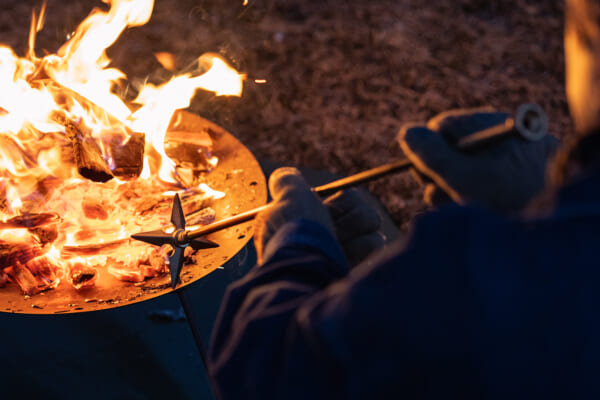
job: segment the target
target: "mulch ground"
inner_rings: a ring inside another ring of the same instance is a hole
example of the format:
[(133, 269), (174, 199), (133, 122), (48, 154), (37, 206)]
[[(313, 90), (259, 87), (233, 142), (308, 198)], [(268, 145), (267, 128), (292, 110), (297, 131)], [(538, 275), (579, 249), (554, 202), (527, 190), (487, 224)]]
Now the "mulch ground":
[[(442, 111), (453, 108), (487, 105), (510, 112), (523, 102), (538, 102), (550, 115), (552, 134), (565, 136), (571, 129), (564, 89), (564, 68), (562, 44), (562, 2), (553, 0), (509, 0), (498, 2), (483, 0), (357, 0), (346, 2), (335, 0), (250, 0), (246, 7), (240, 0), (157, 0), (152, 20), (145, 26), (127, 31), (109, 52), (115, 66), (126, 72), (134, 86), (147, 78), (158, 79), (164, 72), (152, 54), (156, 52), (172, 52), (182, 68), (204, 52), (219, 52), (248, 76), (243, 96), (239, 98), (219, 98), (203, 93), (197, 96), (190, 109), (226, 127), (245, 143), (257, 157), (287, 164), (323, 169), (342, 174), (349, 174), (393, 160), (401, 155), (395, 139), (398, 129), (406, 122), (422, 122)], [(49, 0), (46, 28), (38, 35), (38, 55), (44, 49), (54, 52), (94, 5), (104, 7), (100, 1), (80, 0)], [(384, 204), (397, 222), (404, 227), (413, 215), (423, 208), (420, 189), (407, 173), (371, 183), (369, 188)], [(39, 1), (5, 0), (0, 7), (0, 41), (15, 48), (19, 54), (24, 54), (31, 10)], [(255, 79), (267, 79), (267, 84), (254, 83)]]

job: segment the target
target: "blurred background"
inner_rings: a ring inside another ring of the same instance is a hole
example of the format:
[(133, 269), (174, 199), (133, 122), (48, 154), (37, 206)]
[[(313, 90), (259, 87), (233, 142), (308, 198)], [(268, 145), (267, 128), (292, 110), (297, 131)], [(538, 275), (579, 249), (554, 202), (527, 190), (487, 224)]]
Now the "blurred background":
[[(562, 42), (562, 0), (432, 0), (425, 2), (418, 0), (249, 0), (246, 6), (242, 0), (156, 0), (153, 16), (147, 25), (126, 31), (109, 52), (115, 66), (127, 73), (133, 87), (144, 80), (160, 80), (166, 72), (152, 54), (167, 51), (174, 55), (177, 67), (183, 69), (204, 52), (218, 52), (248, 76), (242, 98), (219, 98), (207, 93), (199, 93), (191, 107), (193, 111), (223, 126), (240, 139), (259, 159), (324, 170), (346, 175), (392, 160), (401, 155), (395, 139), (399, 127), (406, 122), (422, 122), (442, 111), (453, 108), (489, 105), (501, 110), (512, 111), (522, 102), (536, 102), (543, 106), (550, 116), (552, 134), (566, 136), (571, 129), (564, 89), (564, 68)], [(93, 7), (108, 7), (99, 0), (48, 0), (46, 28), (38, 35), (37, 53), (55, 52)], [(381, 200), (399, 226), (405, 229), (411, 217), (423, 208), (419, 186), (406, 173), (370, 184), (369, 190)], [(25, 55), (31, 10), (42, 1), (2, 0), (0, 17), (0, 42), (12, 46), (19, 55)], [(125, 93), (133, 92), (132, 87), (119, 88)]]

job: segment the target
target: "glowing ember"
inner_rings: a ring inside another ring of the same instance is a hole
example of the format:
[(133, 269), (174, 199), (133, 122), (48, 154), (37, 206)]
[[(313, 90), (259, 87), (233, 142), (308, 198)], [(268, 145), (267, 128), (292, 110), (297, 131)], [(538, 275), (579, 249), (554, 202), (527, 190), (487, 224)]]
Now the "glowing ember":
[[(198, 58), (198, 72), (178, 75), (160, 86), (146, 84), (131, 105), (112, 92), (115, 85), (126, 79), (125, 73), (110, 66), (106, 51), (126, 28), (144, 25), (151, 16), (154, 0), (103, 0), (111, 6), (108, 11), (94, 9), (57, 53), (38, 58), (35, 52), (35, 37), (44, 25), (45, 4), (38, 15), (33, 14), (29, 40), (29, 49), (25, 57), (19, 57), (7, 46), (0, 47), (0, 173), (0, 288), (9, 281), (16, 282), (28, 296), (58, 286), (60, 282), (67, 282), (77, 289), (93, 286), (99, 273), (109, 273), (118, 279), (136, 282), (165, 273), (167, 251), (129, 240), (129, 235), (144, 229), (157, 229), (169, 223), (170, 200), (174, 192), (180, 193), (185, 211), (193, 221), (190, 226), (211, 222), (215, 216), (209, 206), (211, 200), (224, 196), (199, 181), (195, 169), (209, 170), (218, 163), (211, 153), (212, 143), (208, 135), (196, 134), (191, 139), (200, 162), (172, 160), (164, 138), (171, 137), (174, 144), (186, 142), (187, 132), (177, 130), (177, 121), (171, 121), (176, 110), (187, 108), (197, 89), (209, 90), (217, 95), (240, 96), (244, 78), (216, 54), (205, 54)], [(175, 58), (168, 53), (156, 53), (156, 57), (166, 69), (173, 71), (176, 67)]]

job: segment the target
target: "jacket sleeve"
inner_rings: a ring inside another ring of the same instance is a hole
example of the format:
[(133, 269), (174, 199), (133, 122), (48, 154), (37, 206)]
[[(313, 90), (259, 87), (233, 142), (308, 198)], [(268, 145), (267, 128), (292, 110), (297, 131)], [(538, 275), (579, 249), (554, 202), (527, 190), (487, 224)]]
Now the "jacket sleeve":
[[(407, 394), (420, 385), (421, 355), (433, 352), (440, 346), (449, 358), (452, 351), (461, 351), (447, 334), (451, 326), (455, 328), (462, 317), (456, 303), (457, 294), (456, 275), (451, 268), (432, 278), (429, 266), (439, 265), (439, 253), (430, 251), (426, 247), (409, 245), (401, 254), (383, 255), (370, 266), (349, 272), (342, 251), (333, 237), (321, 226), (308, 221), (286, 223), (269, 244), (267, 262), (251, 270), (248, 275), (228, 288), (213, 333), (209, 354), (209, 366), (221, 399), (296, 399), (365, 398), (385, 394), (390, 382), (399, 387)], [(449, 233), (438, 230), (440, 237), (448, 237)], [(398, 268), (398, 262), (409, 267), (404, 269)], [(404, 382), (397, 381), (397, 376), (406, 377)], [(454, 377), (448, 373), (448, 381), (452, 382)], [(424, 243), (416, 236), (413, 241)]]

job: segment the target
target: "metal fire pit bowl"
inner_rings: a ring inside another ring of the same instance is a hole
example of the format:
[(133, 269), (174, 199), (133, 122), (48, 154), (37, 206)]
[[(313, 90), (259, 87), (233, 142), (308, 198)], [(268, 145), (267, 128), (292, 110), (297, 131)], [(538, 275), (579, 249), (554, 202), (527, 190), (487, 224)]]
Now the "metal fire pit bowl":
[[(138, 284), (119, 281), (108, 273), (104, 268), (100, 268), (95, 287), (78, 291), (67, 284), (61, 283), (57, 288), (29, 297), (23, 295), (17, 284), (11, 283), (0, 290), (0, 312), (31, 314), (59, 314), (85, 312), (120, 307), (151, 299), (173, 291), (170, 286), (169, 274), (147, 280)], [(219, 159), (218, 166), (206, 175), (205, 182), (212, 188), (226, 193), (225, 197), (212, 202), (211, 207), (216, 210), (217, 219), (225, 218), (262, 205), (266, 203), (267, 193), (265, 178), (258, 163), (250, 151), (227, 131), (215, 124), (190, 112), (180, 112), (177, 129), (192, 132), (208, 132), (214, 143), (213, 152)], [(182, 268), (181, 281), (176, 290), (195, 282), (215, 270), (239, 252), (253, 236), (253, 223), (252, 221), (208, 235), (207, 238), (216, 242), (221, 246), (213, 249), (200, 250), (195, 264), (187, 264)]]

